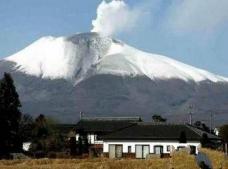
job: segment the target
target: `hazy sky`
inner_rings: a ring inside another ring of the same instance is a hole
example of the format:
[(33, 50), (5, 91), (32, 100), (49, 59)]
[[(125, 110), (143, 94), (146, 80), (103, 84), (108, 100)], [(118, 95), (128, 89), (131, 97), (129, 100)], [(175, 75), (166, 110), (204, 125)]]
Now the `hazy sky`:
[[(183, 62), (197, 67), (202, 68), (221, 75), (228, 76), (228, 0), (149, 0), (125, 0), (127, 6), (116, 14), (111, 16), (112, 23), (116, 25), (120, 24), (118, 27), (119, 30), (113, 33), (114, 37), (123, 41), (135, 47), (149, 52), (161, 54), (168, 56)], [(34, 41), (43, 36), (51, 35), (56, 36), (61, 36), (70, 35), (79, 32), (89, 32), (92, 28), (92, 20), (96, 18), (96, 12), (98, 5), (103, 1), (99, 0), (0, 0), (0, 58), (8, 56), (22, 49)], [(125, 22), (129, 20), (133, 22)]]

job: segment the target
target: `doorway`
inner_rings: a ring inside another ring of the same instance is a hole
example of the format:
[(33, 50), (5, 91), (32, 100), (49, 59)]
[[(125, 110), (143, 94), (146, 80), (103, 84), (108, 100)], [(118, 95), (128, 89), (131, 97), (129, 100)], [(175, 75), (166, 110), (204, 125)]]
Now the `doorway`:
[(135, 150), (136, 148), (136, 158), (146, 158), (150, 151), (149, 150), (149, 145), (136, 145)]
[(110, 144), (109, 147), (109, 158), (113, 158), (111, 159), (116, 158), (122, 158), (123, 148), (123, 146), (121, 145)]

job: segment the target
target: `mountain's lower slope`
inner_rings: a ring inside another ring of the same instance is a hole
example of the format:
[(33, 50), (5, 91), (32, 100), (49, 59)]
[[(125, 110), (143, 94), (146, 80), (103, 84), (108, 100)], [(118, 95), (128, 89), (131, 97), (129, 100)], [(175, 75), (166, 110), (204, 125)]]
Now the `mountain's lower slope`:
[(84, 34), (79, 34), (69, 37), (62, 37), (58, 38), (48, 37), (42, 38), (23, 50), (15, 54), (0, 61), (0, 78), (4, 72), (10, 72), (13, 77), (23, 105), (22, 109), (24, 113), (28, 113), (36, 116), (39, 114), (45, 114), (56, 118), (63, 122), (75, 122), (79, 117), (79, 112), (82, 111), (94, 116), (129, 116), (138, 115), (144, 117), (147, 121), (151, 119), (152, 114), (162, 114), (172, 120), (183, 122), (188, 119), (189, 106), (193, 104), (193, 119), (208, 122), (212, 111), (215, 115), (215, 121), (217, 125), (228, 121), (228, 79), (208, 72), (179, 62), (164, 56), (146, 53), (133, 48), (123, 43), (107, 37), (102, 37), (95, 33), (86, 33)]
[(62, 79), (57, 79), (53, 80), (49, 79), (43, 79), (39, 77), (24, 74), (13, 70), (13, 63), (7, 62), (0, 62), (0, 72), (11, 72), (18, 90), (23, 107), (22, 108), (23, 112), (31, 114), (35, 116), (42, 113), (58, 119), (62, 122), (75, 122), (79, 117), (79, 112), (82, 111), (86, 113), (86, 115), (99, 116), (127, 116), (140, 115), (146, 120), (150, 120), (152, 114), (162, 114), (173, 121), (183, 122), (188, 120), (189, 105), (193, 105), (193, 120), (205, 120), (205, 122), (209, 122), (210, 112), (215, 113), (215, 124), (221, 124), (227, 122), (228, 116), (228, 102), (228, 83), (214, 83), (209, 81), (205, 81), (198, 83), (192, 82), (188, 82), (179, 79), (157, 80), (152, 80), (145, 76), (137, 77), (106, 75), (99, 75), (93, 76), (83, 81), (76, 85), (72, 85), (69, 81)]

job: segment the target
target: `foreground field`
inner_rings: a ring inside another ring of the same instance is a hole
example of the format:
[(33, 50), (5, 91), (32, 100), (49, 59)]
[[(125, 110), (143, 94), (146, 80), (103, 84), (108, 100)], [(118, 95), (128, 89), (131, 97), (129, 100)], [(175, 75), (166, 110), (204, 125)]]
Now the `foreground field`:
[(201, 152), (202, 152), (206, 154), (212, 163), (213, 169), (228, 169), (228, 158), (225, 158), (224, 153), (217, 151), (209, 149), (203, 149), (202, 147)]
[(178, 169), (198, 169), (194, 156), (188, 155), (187, 153), (183, 152), (179, 152), (174, 154), (172, 158), (165, 158), (161, 159), (159, 158), (147, 160), (126, 159), (120, 160), (112, 160), (104, 158), (90, 159), (49, 159), (29, 160), (4, 160), (0, 161), (0, 169), (148, 169), (169, 169), (173, 168)]

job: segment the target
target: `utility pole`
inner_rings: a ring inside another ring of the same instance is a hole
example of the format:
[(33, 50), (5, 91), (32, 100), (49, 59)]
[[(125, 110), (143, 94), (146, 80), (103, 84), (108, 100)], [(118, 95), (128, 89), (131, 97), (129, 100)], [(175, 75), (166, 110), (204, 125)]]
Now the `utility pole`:
[(192, 125), (192, 110), (193, 106), (191, 104), (189, 107), (189, 124)]
[(80, 112), (80, 120), (82, 120), (83, 116), (83, 112)]
[(213, 123), (213, 114), (214, 113), (210, 112), (210, 133), (212, 133), (213, 125), (212, 127)]
[(192, 125), (192, 112), (190, 112), (189, 115), (189, 124)]
[(225, 158), (227, 158), (228, 154), (228, 146), (226, 141), (225, 143)]

